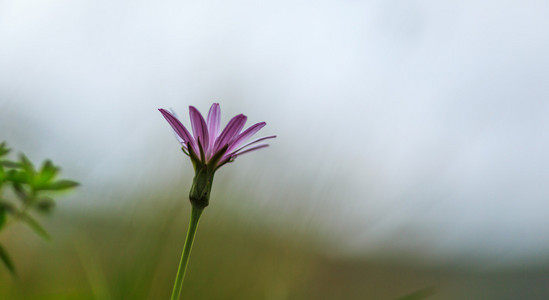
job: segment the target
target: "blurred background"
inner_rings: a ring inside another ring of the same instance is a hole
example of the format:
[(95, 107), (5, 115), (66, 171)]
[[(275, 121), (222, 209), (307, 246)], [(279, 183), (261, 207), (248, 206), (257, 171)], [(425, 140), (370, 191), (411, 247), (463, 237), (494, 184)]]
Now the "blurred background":
[(545, 1), (271, 1), (0, 1), (0, 5), (0, 138), (38, 163), (48, 157), (63, 168), (63, 176), (82, 183), (76, 191), (59, 199), (53, 215), (38, 217), (54, 238), (50, 243), (42, 241), (21, 223), (2, 232), (0, 240), (11, 253), (19, 273), (16, 278), (0, 267), (0, 299), (167, 299), (170, 295), (191, 209), (187, 197), (193, 175), (192, 166), (157, 108), (173, 108), (187, 127), (189, 104), (206, 113), (212, 102), (220, 102), (223, 124), (239, 112), (247, 115), (250, 124), (266, 120), (267, 125), (257, 136), (278, 135), (269, 148), (245, 155), (217, 171), (211, 202), (201, 221), (183, 290), (184, 299), (549, 299), (549, 184), (549, 100), (549, 2)]

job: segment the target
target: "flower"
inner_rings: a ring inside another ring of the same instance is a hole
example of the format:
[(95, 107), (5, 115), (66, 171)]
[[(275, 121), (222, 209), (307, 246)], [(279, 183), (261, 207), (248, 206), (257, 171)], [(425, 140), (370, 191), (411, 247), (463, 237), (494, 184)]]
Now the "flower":
[(220, 133), (221, 114), (219, 104), (215, 102), (210, 108), (206, 120), (195, 107), (189, 106), (190, 119), (193, 134), (192, 136), (175, 115), (164, 109), (158, 109), (171, 126), (182, 146), (182, 150), (191, 158), (195, 171), (195, 175), (190, 195), (191, 203), (204, 207), (208, 205), (209, 195), (214, 174), (217, 169), (225, 164), (233, 161), (237, 157), (246, 153), (267, 147), (268, 144), (257, 144), (263, 141), (277, 136), (272, 136), (263, 137), (246, 143), (252, 136), (265, 126), (265, 122), (257, 123), (242, 131), (247, 119), (246, 115), (240, 114), (232, 118)]

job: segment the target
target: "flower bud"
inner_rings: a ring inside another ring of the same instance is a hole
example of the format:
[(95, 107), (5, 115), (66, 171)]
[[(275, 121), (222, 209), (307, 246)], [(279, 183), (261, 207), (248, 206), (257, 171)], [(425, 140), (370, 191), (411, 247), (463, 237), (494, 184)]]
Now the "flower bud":
[(209, 205), (209, 200), (212, 187), (215, 170), (212, 170), (205, 165), (196, 165), (195, 176), (189, 194), (190, 201), (193, 206), (202, 209)]

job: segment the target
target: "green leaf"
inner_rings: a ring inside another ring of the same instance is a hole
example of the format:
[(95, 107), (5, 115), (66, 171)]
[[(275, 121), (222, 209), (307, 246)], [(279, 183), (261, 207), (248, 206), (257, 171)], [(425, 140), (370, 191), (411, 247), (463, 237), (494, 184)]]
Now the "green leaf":
[(68, 189), (73, 188), (79, 185), (79, 183), (74, 181), (68, 180), (61, 180), (54, 182), (40, 187), (39, 189), (42, 190), (64, 190)]
[(0, 163), (0, 165), (5, 167), (12, 168), (19, 168), (20, 166), (20, 164), (12, 161), (6, 160), (1, 160)]
[(15, 268), (13, 263), (10, 257), (7, 252), (0, 243), (0, 258), (3, 262), (4, 264), (12, 274), (12, 275), (16, 275)]
[(34, 165), (32, 163), (27, 157), (25, 154), (21, 153), (20, 153), (19, 157), (22, 168), (26, 170), (30, 173), (34, 173), (35, 171)]
[(23, 220), (32, 229), (40, 236), (46, 240), (49, 241), (51, 240), (51, 237), (47, 231), (33, 218), (28, 214), (24, 213), (20, 215), (21, 220)]
[(46, 160), (43, 164), (39, 174), (39, 180), (37, 180), (41, 183), (45, 183), (50, 181), (56, 176), (59, 171), (59, 168), (54, 165), (50, 160)]
[(23, 175), (25, 175), (26, 180), (25, 182), (29, 184), (34, 188), (36, 171), (33, 164), (32, 163), (23, 153), (20, 153), (19, 158), (20, 156), (20, 161), (21, 167), (23, 170)]
[(3, 143), (0, 143), (0, 157), (3, 156), (4, 156), (10, 152), (12, 150), (8, 148), (6, 143), (5, 142), (1, 142)]
[(9, 170), (9, 171), (5, 173), (6, 182), (7, 181), (11, 181), (15, 183), (29, 183), (28, 177), (26, 172), (25, 171), (13, 170)]

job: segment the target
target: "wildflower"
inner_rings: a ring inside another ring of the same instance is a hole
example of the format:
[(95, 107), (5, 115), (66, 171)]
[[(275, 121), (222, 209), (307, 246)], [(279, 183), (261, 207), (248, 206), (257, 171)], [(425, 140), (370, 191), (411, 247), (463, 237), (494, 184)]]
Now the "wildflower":
[(187, 266), (199, 220), (203, 210), (208, 204), (215, 171), (225, 164), (233, 161), (237, 156), (269, 146), (265, 144), (257, 144), (263, 141), (277, 136), (268, 136), (246, 143), (252, 136), (265, 126), (265, 122), (256, 123), (243, 131), (247, 117), (242, 114), (233, 117), (220, 133), (220, 121), (221, 117), (219, 104), (215, 103), (211, 106), (206, 121), (195, 107), (189, 106), (190, 117), (193, 136), (173, 114), (163, 109), (159, 110), (175, 132), (176, 136), (182, 145), (182, 151), (191, 158), (195, 173), (189, 196), (192, 206), (190, 222), (172, 293), (171, 300), (179, 299)]
[(182, 145), (183, 152), (189, 156), (193, 164), (195, 175), (190, 193), (190, 200), (193, 205), (203, 208), (208, 205), (211, 188), (215, 171), (225, 164), (234, 161), (236, 157), (268, 146), (268, 144), (261, 144), (262, 141), (277, 137), (273, 136), (263, 137), (246, 143), (252, 136), (265, 126), (265, 122), (256, 123), (242, 132), (247, 119), (246, 115), (240, 114), (232, 118), (224, 129), (220, 132), (221, 116), (219, 104), (215, 102), (211, 107), (205, 120), (201, 113), (193, 106), (189, 106), (189, 111), (193, 136), (173, 114), (164, 109), (158, 109), (174, 130), (178, 139)]

